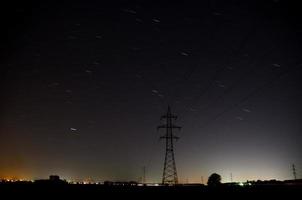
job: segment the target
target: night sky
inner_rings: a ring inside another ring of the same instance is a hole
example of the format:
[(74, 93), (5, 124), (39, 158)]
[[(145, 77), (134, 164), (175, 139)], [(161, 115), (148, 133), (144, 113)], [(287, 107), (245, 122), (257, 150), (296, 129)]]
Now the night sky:
[(174, 133), (181, 138), (175, 143), (175, 157), (180, 182), (200, 182), (203, 175), (205, 182), (210, 173), (220, 173), (223, 182), (228, 182), (232, 172), (234, 181), (274, 179), (292, 179), (291, 165), (295, 163), (299, 178), (302, 172), (301, 93), (302, 57), (302, 26), (298, 6), (283, 0), (244, 1), (236, 0), (225, 1), (207, 0), (196, 2), (159, 3), (154, 1), (113, 1), (105, 4), (103, 0), (65, 2), (59, 1), (43, 2), (27, 1), (23, 3), (15, 2), (0, 9), (7, 11), (2, 19), (1, 58), (0, 178), (12, 177), (33, 179), (46, 178), (51, 174), (58, 174), (63, 178), (75, 180), (139, 180), (143, 174), (142, 167), (146, 166), (146, 182), (160, 182), (163, 170), (165, 143), (158, 138), (165, 132), (157, 132), (156, 127), (161, 124), (160, 118), (170, 105), (174, 114), (179, 115), (175, 123), (184, 128)]

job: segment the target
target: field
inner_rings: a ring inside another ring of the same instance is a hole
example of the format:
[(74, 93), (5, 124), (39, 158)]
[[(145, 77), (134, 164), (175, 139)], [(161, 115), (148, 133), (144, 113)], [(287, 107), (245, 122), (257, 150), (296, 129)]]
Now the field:
[(287, 198), (301, 196), (302, 192), (302, 185), (294, 185), (282, 186), (278, 185), (272, 186), (247, 186), (243, 187), (237, 186), (223, 186), (212, 188), (205, 186), (108, 186), (104, 185), (60, 184), (33, 184), (11, 183), (9, 184), (0, 184), (0, 192), (1, 196), (13, 198), (21, 197), (24, 198), (51, 198), (53, 199), (61, 197), (72, 198), (78, 198), (83, 197), (87, 198), (102, 197), (108, 196), (113, 197), (131, 198), (144, 197), (152, 198), (167, 197), (194, 197), (220, 198), (230, 198), (234, 197), (247, 198), (245, 197), (254, 198), (266, 197), (270, 198), (274, 196)]

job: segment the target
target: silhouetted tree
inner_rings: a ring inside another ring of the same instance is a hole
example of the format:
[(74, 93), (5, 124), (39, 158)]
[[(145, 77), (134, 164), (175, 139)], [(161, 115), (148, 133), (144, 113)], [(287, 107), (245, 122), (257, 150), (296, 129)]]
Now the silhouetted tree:
[(208, 183), (207, 181), (208, 186), (217, 186), (221, 184), (221, 176), (218, 174), (217, 173), (213, 173), (213, 175), (212, 173), (208, 179)]

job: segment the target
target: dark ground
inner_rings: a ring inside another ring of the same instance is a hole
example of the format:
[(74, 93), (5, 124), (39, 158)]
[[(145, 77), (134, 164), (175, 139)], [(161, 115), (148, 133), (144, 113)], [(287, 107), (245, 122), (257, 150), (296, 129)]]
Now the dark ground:
[(60, 197), (60, 198), (65, 197), (66, 199), (77, 198), (94, 198), (101, 199), (107, 197), (133, 198), (158, 198), (162, 197), (179, 198), (211, 199), (213, 198), (222, 199), (236, 198), (253, 199), (265, 198), (270, 199), (273, 197), (285, 199), (294, 198), (298, 198), (302, 193), (302, 186), (250, 186), (242, 187), (238, 186), (234, 187), (227, 187), (209, 188), (205, 186), (182, 186), (168, 187), (160, 186), (156, 187), (132, 186), (115, 186), (93, 185), (76, 185), (64, 184), (60, 185), (52, 184), (2, 184), (0, 187), (0, 193), (1, 197), (9, 197), (9, 199), (13, 199), (21, 197), (24, 198), (52, 199)]

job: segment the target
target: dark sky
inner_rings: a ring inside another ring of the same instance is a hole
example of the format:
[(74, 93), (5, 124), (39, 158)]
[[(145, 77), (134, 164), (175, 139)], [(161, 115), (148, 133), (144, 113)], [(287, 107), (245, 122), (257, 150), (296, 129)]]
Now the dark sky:
[(221, 174), (224, 182), (230, 181), (231, 172), (235, 181), (266, 179), (292, 179), (291, 164), (296, 163), (298, 175), (302, 173), (301, 96), (301, 41), (302, 27), (298, 6), (283, 0), (244, 1), (236, 0), (227, 1), (209, 0), (196, 2), (158, 3), (154, 1), (112, 1), (108, 3), (92, 0), (71, 2), (61, 1), (42, 2), (27, 1), (23, 3), (15, 2), (0, 9), (7, 11), (2, 18), (1, 73), (0, 163), (0, 177), (45, 178), (52, 174), (57, 174), (67, 179), (78, 180), (84, 179), (103, 180), (138, 180), (142, 175), (142, 167), (147, 166), (147, 182), (161, 182), (164, 157), (164, 143), (158, 139), (164, 132), (157, 132), (156, 128), (160, 123), (160, 116), (165, 113), (169, 104), (178, 116), (176, 123), (184, 128), (176, 134), (182, 138), (175, 145), (176, 161), (180, 182), (197, 182), (215, 172)]

